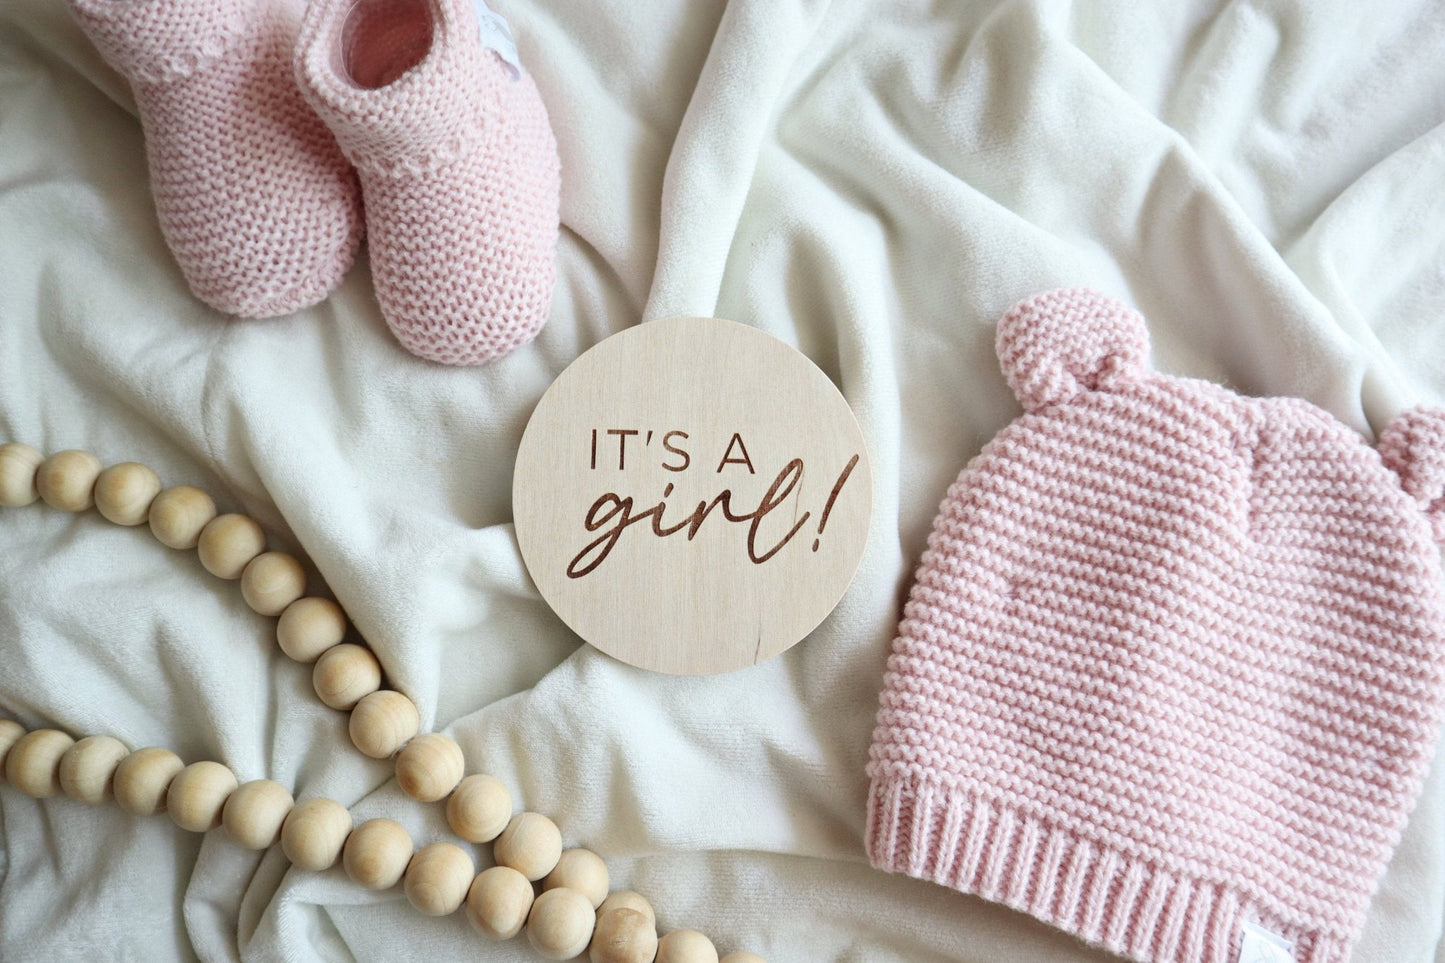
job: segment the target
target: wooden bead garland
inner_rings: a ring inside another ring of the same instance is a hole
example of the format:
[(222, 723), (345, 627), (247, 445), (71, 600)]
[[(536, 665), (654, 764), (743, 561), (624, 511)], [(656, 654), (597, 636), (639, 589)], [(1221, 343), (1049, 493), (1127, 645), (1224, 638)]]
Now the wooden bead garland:
[(409, 796), (422, 802), (434, 802), (446, 798), (460, 782), (464, 773), (465, 761), (462, 751), (453, 739), (438, 733), (427, 733), (414, 738), (397, 755), (395, 770), (399, 786)]
[(767, 963), (762, 956), (746, 951), (734, 951), (722, 957), (719, 963)]
[(50, 729), (39, 729), (23, 735), (11, 747), (5, 759), (7, 781), (27, 796), (38, 799), (47, 798), (60, 792), (59, 769), (62, 757), (74, 744), (75, 740), (65, 733)]
[(5, 778), (5, 767), (8, 753), (13, 746), (27, 731), (18, 723), (8, 719), (0, 719), (0, 779)]
[(326, 651), (316, 662), (313, 669), (313, 687), (319, 699), (332, 709), (349, 710), (365, 696), (379, 689), (382, 679), (381, 667), (374, 654), (366, 647), (352, 643), (341, 643)]
[(0, 507), (21, 507), (31, 504), (40, 497), (35, 483), (37, 471), (44, 459), (43, 455), (31, 446), (13, 442), (0, 445)]
[(247, 516), (233, 513), (217, 516), (208, 522), (200, 532), (196, 547), (202, 566), (213, 575), (228, 580), (239, 579), (248, 563), (264, 550), (265, 536), (259, 524)]
[(102, 468), (100, 460), (90, 452), (79, 450), (65, 450), (50, 456), (41, 463), (34, 478), (39, 497), (52, 507), (69, 512), (83, 512), (93, 506), (93, 488)]
[(511, 939), (519, 934), (525, 925), (534, 900), (534, 891), (531, 881), (515, 870), (504, 866), (493, 866), (478, 874), (472, 882), (466, 898), (467, 916), (473, 927), (488, 937), (503, 940)]
[(390, 819), (376, 818), (367, 821), (352, 831), (343, 848), (342, 861), (348, 877), (365, 888), (375, 890), (389, 889), (401, 880), (413, 855), (413, 843), (407, 831), (398, 823)]
[(227, 767), (215, 761), (200, 761), (186, 766), (172, 781), (167, 792), (166, 807), (175, 825), (190, 832), (205, 832), (220, 826), (223, 809), (228, 798), (238, 787), (237, 776)]
[(528, 940), (539, 954), (548, 960), (570, 960), (586, 950), (594, 931), (595, 913), (590, 901), (580, 893), (565, 887), (542, 892), (534, 901), (527, 923)]
[[(492, 867), (472, 879), (472, 857), (449, 842), (432, 844), (413, 856), (407, 832), (392, 820), (374, 819), (350, 833), (351, 815), (335, 801), (313, 798), (293, 807), (289, 791), (269, 780), (256, 780), (239, 787), (229, 768), (214, 762), (199, 762), (178, 770), (181, 761), (168, 751), (154, 747), (123, 756), (116, 768), (117, 800), (124, 803), (141, 784), (149, 801), (132, 809), (150, 813), (165, 806), (180, 827), (199, 832), (223, 824), (234, 841), (249, 848), (266, 848), (280, 836), (285, 856), (300, 868), (323, 869), (333, 865), (341, 849), (349, 877), (373, 888), (388, 888), (404, 876), (407, 897), (420, 912), (446, 916), (466, 902), (472, 926), (489, 935), (510, 939), (525, 923), (532, 946), (546, 959), (568, 960), (589, 949), (592, 963), (647, 963), (655, 957), (663, 963), (709, 963), (718, 959), (710, 941), (696, 931), (678, 930), (657, 941), (650, 905), (630, 890), (611, 894), (594, 914), (595, 899), (569, 886), (552, 885), (533, 901), (531, 882), (520, 872), (505, 866)], [(0, 719), (0, 757), (12, 782), (24, 790), (34, 771), (58, 773), (65, 758), (80, 758), (70, 737), (53, 729), (24, 734), (18, 724)], [(549, 884), (569, 878), (594, 879), (601, 860), (588, 850), (569, 850)], [(521, 813), (509, 825), (519, 839), (540, 835), (549, 839), (556, 826), (536, 813)], [(93, 757), (124, 754), (124, 746), (108, 736), (85, 739)], [(726, 963), (762, 963), (754, 954), (734, 953)]]
[(147, 521), (151, 504), (162, 489), (161, 481), (152, 469), (134, 462), (126, 462), (104, 469), (95, 481), (93, 496), (97, 511), (105, 518), (113, 523), (125, 526), (137, 526)]
[(541, 880), (556, 866), (562, 852), (561, 835), (557, 826), (546, 816), (531, 812), (522, 812), (513, 817), (494, 843), (494, 855), (497, 863), (515, 869), (532, 881)]
[(658, 939), (654, 922), (641, 911), (623, 906), (597, 913), (595, 929), (589, 951), (589, 960), (593, 963), (652, 963), (657, 951)]
[(655, 963), (720, 963), (716, 949), (710, 939), (698, 931), (689, 929), (680, 929), (665, 934), (659, 941)]
[(418, 733), (420, 725), (419, 711), (413, 701), (401, 693), (391, 690), (379, 690), (363, 696), (352, 710), (348, 726), (350, 738), (357, 749), (375, 760), (389, 758)]
[(251, 609), (264, 616), (279, 616), (294, 602), (303, 596), (305, 588), (305, 574), (303, 566), (295, 557), (283, 552), (264, 552), (247, 563), (241, 574), (241, 590), (243, 598)]
[(465, 840), (475, 843), (491, 842), (507, 827), (512, 815), (512, 798), (504, 784), (490, 776), (479, 774), (465, 776), (447, 799), (447, 818), (452, 831)]
[(116, 801), (123, 809), (136, 815), (149, 816), (164, 812), (170, 784), (185, 767), (179, 756), (167, 749), (159, 747), (148, 747), (133, 752), (119, 763), (114, 777), (113, 790)]
[(464, 902), (475, 873), (475, 867), (471, 856), (460, 847), (448, 842), (436, 842), (424, 847), (413, 856), (405, 871), (403, 889), (411, 905), (426, 916), (445, 916), (456, 912)]
[(164, 545), (173, 549), (188, 550), (196, 548), (202, 531), (217, 515), (215, 503), (205, 492), (190, 486), (179, 486), (161, 491), (150, 505), (148, 522), (153, 535)]
[(594, 908), (598, 908), (608, 895), (609, 875), (605, 863), (597, 854), (588, 849), (568, 849), (562, 852), (555, 867), (542, 881), (543, 891), (564, 887), (577, 891), (586, 897)]
[(649, 902), (642, 896), (634, 891), (624, 890), (610, 893), (598, 908), (599, 915), (607, 913), (617, 909), (630, 909), (640, 913), (648, 920), (649, 924), (655, 927), (656, 923), (655, 913)]
[(95, 806), (113, 798), (112, 784), (116, 770), (129, 751), (124, 744), (110, 736), (98, 735), (81, 739), (68, 749), (61, 760), (58, 774), (61, 788), (68, 797)]
[[(421, 912), (446, 916), (465, 902), (473, 928), (496, 938), (513, 938), (525, 925), (532, 945), (548, 959), (570, 959), (590, 948), (593, 963), (649, 963), (688, 963), (720, 963), (710, 940), (693, 930), (676, 930), (657, 940), (653, 908), (630, 890), (607, 895), (607, 870), (599, 856), (585, 849), (562, 851), (560, 831), (550, 819), (527, 811), (505, 820), (512, 801), (503, 784), (479, 773), (463, 781), (465, 758), (454, 740), (434, 732), (411, 738), (397, 755), (397, 782), (414, 798), (432, 802), (449, 796), (448, 821), (462, 838), (482, 842), (495, 837), (496, 865), (474, 876), (471, 855), (451, 843), (435, 843), (414, 854), (407, 831), (391, 820), (373, 819), (354, 830), (348, 810), (331, 799), (308, 799), (296, 805), (283, 785), (263, 779), (240, 785), (232, 770), (209, 760), (187, 766), (172, 751), (154, 746), (131, 752), (110, 736), (92, 736), (78, 742), (62, 731), (43, 729), (28, 733), (14, 721), (0, 719), (0, 773), (20, 791), (39, 799), (61, 792), (92, 805), (112, 796), (122, 808), (141, 816), (168, 812), (180, 828), (202, 833), (224, 824), (228, 835), (241, 846), (262, 850), (279, 840), (284, 854), (296, 867), (321, 872), (343, 859), (349, 876), (373, 888), (388, 888), (405, 876), (407, 897)], [(155, 472), (134, 462), (104, 468), (90, 452), (69, 449), (46, 458), (28, 445), (0, 444), (0, 506), (21, 507), (39, 498), (62, 511), (81, 512), (93, 506), (108, 520), (127, 527), (148, 523), (158, 542), (176, 549), (196, 548), (203, 567), (220, 578), (241, 580), (243, 599), (261, 615), (280, 615), (276, 638), (284, 653), (299, 662), (318, 662), (312, 681), (328, 706), (363, 710), (351, 720), (353, 741), (367, 754), (383, 759), (419, 728), (419, 710), (403, 693), (380, 689), (380, 666), (368, 648), (343, 643), (347, 618), (333, 601), (304, 597), (304, 568), (286, 553), (264, 553), (265, 532), (247, 515), (218, 515), (211, 497), (188, 485), (163, 490)], [(735, 952), (724, 963), (764, 963), (756, 954)], [(533, 897), (536, 880), (543, 880), (541, 896)]]
[(292, 794), (279, 783), (266, 779), (259, 779), (240, 785), (227, 799), (223, 807), (221, 821), (228, 836), (243, 848), (254, 850), (266, 850), (278, 840), (282, 827), (294, 804)]
[(276, 631), (278, 644), (284, 653), (293, 660), (302, 663), (312, 663), (322, 654), (342, 641), (346, 631), (346, 618), (339, 606), (331, 600), (318, 597), (307, 597), (296, 600), (282, 613)]
[(353, 821), (350, 812), (340, 804), (328, 798), (314, 798), (298, 802), (286, 816), (281, 829), (281, 842), (283, 853), (292, 864), (302, 869), (319, 872), (331, 868), (340, 857), (352, 830)]

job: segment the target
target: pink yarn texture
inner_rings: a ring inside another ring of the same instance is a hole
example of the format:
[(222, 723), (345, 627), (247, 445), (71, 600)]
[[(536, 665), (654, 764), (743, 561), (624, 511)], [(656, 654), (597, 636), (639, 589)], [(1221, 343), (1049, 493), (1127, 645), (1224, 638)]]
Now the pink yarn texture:
[(530, 76), (515, 77), (507, 63), (480, 43), (476, 14), (468, 0), (313, 0), (307, 11), (297, 52), (297, 74), (306, 97), (333, 132), (361, 176), (373, 279), (384, 317), (401, 344), (418, 356), (448, 364), (480, 364), (533, 339), (550, 312), (559, 217), (559, 160), (545, 108)]
[(1344, 963), (1430, 764), (1445, 701), (1445, 579), (1436, 542), (1445, 537), (1445, 412), (1419, 409), (1389, 425), (1376, 450), (1322, 411), (1300, 400), (1244, 398), (1215, 385), (1150, 372), (1144, 319), (1101, 295), (1075, 290), (1040, 295), (1015, 307), (999, 324), (997, 344), (1005, 375), (1026, 409), (962, 471), (942, 503), (888, 662), (871, 757), (867, 847), (873, 864), (1003, 903), (1135, 961), (1235, 962), (1247, 921), (1291, 939), (1298, 961)]
[(161, 231), (194, 294), (220, 311), (249, 318), (284, 315), (325, 299), (352, 265), (364, 228), (357, 179), (331, 134), (305, 103), (293, 79), (292, 52), (299, 25), (299, 9), (285, 0), (69, 0), (76, 19), (106, 60), (130, 82), (144, 131), (153, 194)]

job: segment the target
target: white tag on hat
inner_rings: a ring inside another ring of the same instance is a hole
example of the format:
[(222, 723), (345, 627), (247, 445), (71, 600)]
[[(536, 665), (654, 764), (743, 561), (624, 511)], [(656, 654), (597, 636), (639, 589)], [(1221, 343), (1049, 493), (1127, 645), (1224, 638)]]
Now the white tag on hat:
[(1294, 963), (1294, 944), (1280, 935), (1248, 921), (1242, 922), (1243, 936), (1238, 963)]
[(484, 0), (472, 0), (478, 20), (480, 37), (483, 45), (496, 52), (511, 68), (514, 80), (521, 77), (521, 64), (516, 44), (509, 26), (505, 19), (488, 7)]

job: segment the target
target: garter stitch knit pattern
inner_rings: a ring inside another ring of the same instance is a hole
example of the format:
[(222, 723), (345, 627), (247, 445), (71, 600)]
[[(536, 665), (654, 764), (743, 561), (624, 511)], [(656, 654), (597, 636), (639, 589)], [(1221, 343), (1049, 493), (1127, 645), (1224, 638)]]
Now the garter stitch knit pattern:
[(943, 500), (893, 645), (871, 753), (867, 847), (872, 863), (1008, 905), (1135, 961), (1235, 962), (1249, 921), (1290, 939), (1299, 962), (1344, 963), (1428, 769), (1445, 703), (1445, 583), (1437, 542), (1445, 538), (1445, 411), (1419, 409), (1401, 416), (1381, 434), (1378, 451), (1319, 409), (1301, 400), (1244, 398), (1212, 384), (1150, 372), (1143, 318), (1101, 295), (1076, 290), (1045, 294), (1016, 306), (1000, 323), (996, 344), (1005, 374), (1026, 410), (966, 466)]
[(153, 195), (161, 231), (193, 293), (220, 311), (244, 317), (277, 317), (321, 301), (336, 287), (353, 262), (364, 230), (357, 177), (327, 128), (306, 104), (294, 82), (292, 55), (301, 10), (289, 0), (68, 0), (75, 18), (109, 64), (131, 83), (144, 134)]
[[(348, 63), (348, 57), (394, 58), (394, 51), (382, 49), (359, 55), (348, 49), (347, 22), (353, 0), (314, 0), (308, 9), (297, 54), (297, 74), (305, 96), (330, 127), (360, 175), (365, 205), (372, 274), (383, 316), (401, 345), (422, 358), (453, 365), (481, 364), (507, 353), (535, 337), (550, 312), (559, 221), (560, 171), (556, 145), (540, 95), (529, 75), (514, 76), (511, 67), (482, 44), (471, 0), (425, 0), (393, 6), (396, 17), (428, 16), (430, 47), (418, 62), (387, 83), (365, 87), (353, 78), (376, 72), (373, 64)], [(371, 30), (377, 36), (416, 34), (400, 22)]]

